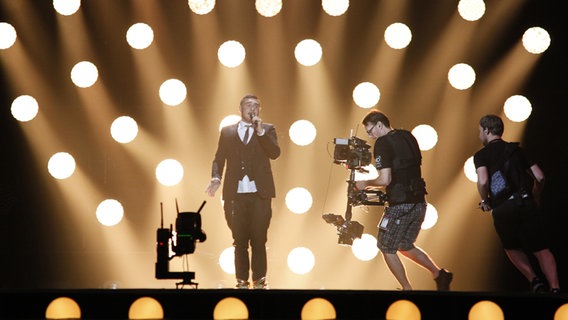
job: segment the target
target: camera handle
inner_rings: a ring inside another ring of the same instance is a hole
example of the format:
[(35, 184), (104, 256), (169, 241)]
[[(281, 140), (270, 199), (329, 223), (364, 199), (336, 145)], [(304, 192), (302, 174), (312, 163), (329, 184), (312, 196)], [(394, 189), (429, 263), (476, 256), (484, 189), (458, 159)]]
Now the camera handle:
[[(345, 216), (345, 221), (350, 221), (352, 217), (352, 207), (361, 205), (374, 206), (384, 206), (387, 201), (387, 196), (383, 191), (377, 190), (370, 191), (364, 190), (359, 191), (355, 190), (355, 174), (356, 170), (367, 171), (361, 167), (350, 167), (350, 177), (348, 181), (348, 188), (347, 192), (348, 198), (346, 211)], [(371, 194), (375, 196), (375, 200), (369, 200), (368, 195)]]
[(350, 221), (352, 217), (352, 208), (354, 203), (353, 198), (353, 194), (355, 190), (355, 172), (356, 168), (352, 167), (350, 169), (350, 177), (348, 181), (347, 180), (348, 185), (347, 196), (348, 194), (347, 208), (346, 206), (345, 219), (346, 221)]
[[(384, 192), (377, 190), (370, 191), (366, 190), (355, 190), (355, 170), (366, 172), (366, 170), (359, 166), (348, 166), (350, 173), (349, 181), (347, 179), (348, 186), (347, 195), (348, 197), (346, 211), (344, 216), (332, 214), (324, 214), (322, 217), (326, 222), (337, 227), (339, 238), (337, 243), (344, 245), (352, 245), (354, 239), (362, 237), (363, 227), (359, 222), (351, 220), (352, 216), (352, 207), (360, 205), (384, 205), (386, 202), (386, 195)], [(378, 199), (378, 201), (373, 201), (369, 200), (368, 195), (369, 193), (375, 195), (374, 199)]]

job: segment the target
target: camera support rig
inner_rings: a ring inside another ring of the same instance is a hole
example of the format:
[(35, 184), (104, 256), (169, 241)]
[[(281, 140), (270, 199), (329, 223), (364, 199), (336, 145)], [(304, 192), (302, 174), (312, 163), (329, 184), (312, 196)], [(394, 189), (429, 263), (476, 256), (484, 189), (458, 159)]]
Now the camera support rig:
[(371, 189), (357, 190), (355, 187), (355, 172), (358, 171), (368, 173), (367, 169), (361, 168), (350, 168), (350, 177), (347, 181), (348, 185), (348, 189), (347, 193), (348, 197), (347, 206), (345, 216), (345, 220), (351, 220), (352, 214), (352, 208), (358, 206), (364, 205), (373, 206), (383, 206), (387, 202), (387, 198), (386, 193), (380, 190), (376, 189)]
[[(186, 271), (182, 272), (175, 272), (169, 271), (169, 262), (173, 257), (193, 253), (195, 249), (195, 241), (204, 242), (206, 239), (206, 235), (201, 229), (201, 219), (200, 212), (206, 202), (204, 200), (197, 212), (179, 212), (176, 198), (176, 210), (177, 212), (175, 241), (171, 224), (169, 229), (163, 228), (163, 207), (161, 202), (161, 225), (157, 232), (157, 261), (155, 265), (155, 275), (156, 279), (182, 279), (181, 282), (176, 283), (176, 290), (179, 286), (188, 285), (194, 286), (197, 290), (198, 283), (192, 282), (195, 277), (195, 272)], [(170, 243), (176, 255), (170, 256)]]
[(356, 190), (355, 183), (355, 175), (356, 171), (367, 173), (369, 172), (363, 167), (371, 163), (371, 159), (370, 146), (363, 140), (353, 135), (350, 139), (335, 138), (334, 142), (336, 146), (334, 152), (334, 163), (339, 164), (344, 164), (350, 171), (347, 192), (347, 204), (344, 218), (340, 215), (331, 214), (324, 214), (323, 219), (328, 223), (337, 227), (339, 237), (338, 243), (344, 245), (352, 245), (354, 238), (361, 238), (364, 227), (358, 221), (352, 221), (352, 207), (361, 205), (382, 206), (388, 201), (386, 195), (383, 191), (377, 190)]

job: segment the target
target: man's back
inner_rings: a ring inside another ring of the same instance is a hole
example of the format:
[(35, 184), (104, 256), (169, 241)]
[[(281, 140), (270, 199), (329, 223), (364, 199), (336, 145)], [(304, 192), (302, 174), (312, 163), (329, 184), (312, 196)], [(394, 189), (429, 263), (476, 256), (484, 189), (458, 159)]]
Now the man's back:
[(375, 158), (381, 158), (381, 163), (382, 167), (389, 167), (392, 171), (392, 180), (386, 189), (389, 200), (389, 204), (404, 203), (415, 203), (424, 202), (426, 193), (425, 184), (421, 174), (421, 162), (422, 158), (418, 144), (412, 133), (406, 130), (392, 130), (390, 133), (378, 139), (375, 145)]
[(532, 164), (526, 156), (523, 149), (515, 142), (507, 142), (500, 139), (495, 139), (490, 142), (474, 155), (474, 163), (476, 168), (486, 166), (490, 179), (489, 184), (491, 201), (494, 206), (508, 199), (514, 195), (531, 196), (532, 188), (534, 182), (533, 178), (529, 173), (529, 169)]

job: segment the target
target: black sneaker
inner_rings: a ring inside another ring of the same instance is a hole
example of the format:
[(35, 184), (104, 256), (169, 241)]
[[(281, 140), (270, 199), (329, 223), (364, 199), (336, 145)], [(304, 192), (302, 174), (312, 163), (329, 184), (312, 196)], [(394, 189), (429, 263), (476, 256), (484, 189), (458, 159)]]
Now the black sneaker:
[(437, 278), (434, 279), (436, 283), (438, 292), (439, 291), (449, 291), (450, 289), (450, 284), (453, 278), (453, 273), (452, 273), (445, 269), (441, 269)]
[(554, 294), (559, 294), (560, 292), (560, 288), (553, 288), (549, 291)]
[(531, 282), (531, 286), (530, 288), (532, 293), (543, 293), (547, 291), (545, 283), (542, 280), (537, 277), (535, 277)]

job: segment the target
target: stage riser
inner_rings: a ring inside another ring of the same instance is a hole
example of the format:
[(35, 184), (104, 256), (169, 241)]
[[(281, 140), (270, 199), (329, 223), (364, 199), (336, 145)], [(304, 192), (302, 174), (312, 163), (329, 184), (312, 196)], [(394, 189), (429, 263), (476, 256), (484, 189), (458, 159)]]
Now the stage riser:
[(333, 305), (338, 319), (385, 319), (389, 306), (400, 300), (408, 300), (419, 308), (421, 319), (436, 319), (467, 320), (471, 308), (480, 301), (492, 301), (500, 307), (506, 319), (527, 319), (554, 320), (554, 315), (559, 308), (568, 302), (568, 296), (562, 295), (511, 293), (513, 294), (454, 292), (417, 291), (410, 292), (394, 291), (304, 290), (247, 290), (225, 289), (216, 290), (186, 289), (166, 289), (162, 290), (148, 289), (116, 289), (95, 289), (91, 290), (57, 290), (23, 291), (4, 290), (0, 295), (0, 299), (2, 319), (45, 319), (45, 313), (49, 304), (57, 298), (66, 297), (73, 299), (80, 307), (82, 319), (128, 319), (130, 307), (138, 298), (149, 297), (159, 302), (164, 312), (164, 319), (212, 319), (215, 308), (222, 299), (229, 297), (239, 298), (248, 308), (249, 319), (301, 319), (302, 308), (313, 298), (324, 298)]

